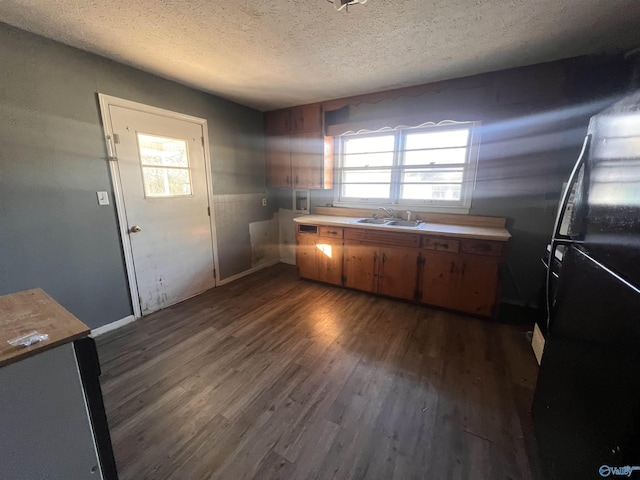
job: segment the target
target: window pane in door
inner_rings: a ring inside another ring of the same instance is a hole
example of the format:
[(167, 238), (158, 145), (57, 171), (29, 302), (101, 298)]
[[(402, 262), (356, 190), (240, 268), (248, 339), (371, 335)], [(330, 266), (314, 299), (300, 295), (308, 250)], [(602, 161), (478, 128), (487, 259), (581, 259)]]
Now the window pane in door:
[(170, 196), (182, 196), (191, 194), (191, 186), (188, 169), (180, 169), (147, 167), (143, 167), (143, 175), (145, 192), (147, 197)]
[(145, 195), (147, 197), (165, 197), (191, 195), (192, 193), (187, 144), (186, 140), (169, 138), (137, 133), (138, 143)]
[(151, 165), (168, 166), (188, 168), (187, 146), (186, 141), (179, 139), (173, 139), (138, 133), (138, 141), (140, 152), (141, 161), (143, 165)]

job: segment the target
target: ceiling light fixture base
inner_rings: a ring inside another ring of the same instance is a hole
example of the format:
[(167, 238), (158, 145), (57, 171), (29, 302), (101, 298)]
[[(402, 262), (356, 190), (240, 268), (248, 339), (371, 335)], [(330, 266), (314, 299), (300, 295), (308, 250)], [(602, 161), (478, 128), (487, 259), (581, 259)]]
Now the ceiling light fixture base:
[(367, 0), (326, 0), (330, 3), (334, 4), (335, 9), (339, 11), (343, 10), (348, 13), (348, 8), (353, 5), (366, 3)]

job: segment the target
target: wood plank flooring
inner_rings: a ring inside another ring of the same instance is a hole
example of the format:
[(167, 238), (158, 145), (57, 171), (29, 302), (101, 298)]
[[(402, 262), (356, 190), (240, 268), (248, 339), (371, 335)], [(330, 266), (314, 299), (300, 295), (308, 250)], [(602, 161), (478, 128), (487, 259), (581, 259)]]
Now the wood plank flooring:
[(526, 479), (539, 478), (529, 413), (537, 367), (523, 328), (463, 316), (298, 279), (293, 266), (277, 265), (169, 308), (97, 338), (103, 374), (101, 380), (120, 480), (165, 479), (385, 479)]

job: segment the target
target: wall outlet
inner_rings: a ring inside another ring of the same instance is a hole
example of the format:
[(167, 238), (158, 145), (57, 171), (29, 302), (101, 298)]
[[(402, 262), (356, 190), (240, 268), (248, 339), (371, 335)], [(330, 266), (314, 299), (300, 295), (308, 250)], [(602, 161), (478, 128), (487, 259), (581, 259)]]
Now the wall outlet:
[(98, 204), (101, 205), (109, 205), (109, 201), (108, 192), (104, 191), (98, 191), (97, 194)]
[(265, 207), (267, 206), (267, 200), (266, 198), (262, 198), (262, 206)]

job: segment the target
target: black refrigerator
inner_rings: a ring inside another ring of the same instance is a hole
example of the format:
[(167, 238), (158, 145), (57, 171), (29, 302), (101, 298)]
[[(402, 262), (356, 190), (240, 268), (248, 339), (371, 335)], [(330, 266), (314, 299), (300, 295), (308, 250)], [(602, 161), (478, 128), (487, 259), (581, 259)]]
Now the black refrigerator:
[[(541, 466), (547, 479), (640, 478), (640, 90), (591, 118), (581, 153), (571, 175), (554, 228), (549, 258), (550, 265), (558, 248), (563, 250), (562, 264), (553, 294), (549, 293), (552, 271), (547, 274), (547, 336), (532, 407), (532, 412)], [(561, 233), (569, 197), (572, 189), (575, 193), (568, 223), (568, 232)]]

